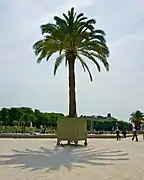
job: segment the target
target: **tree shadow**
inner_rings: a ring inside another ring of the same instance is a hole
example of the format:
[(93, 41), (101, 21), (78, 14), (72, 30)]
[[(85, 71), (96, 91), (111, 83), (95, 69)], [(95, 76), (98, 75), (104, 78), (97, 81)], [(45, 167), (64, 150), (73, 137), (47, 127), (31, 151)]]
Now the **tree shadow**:
[(65, 147), (54, 147), (54, 149), (49, 149), (42, 147), (38, 150), (25, 149), (24, 151), (22, 150), (13, 150), (14, 154), (10, 155), (0, 155), (0, 165), (14, 165), (17, 167), (15, 168), (20, 167), (23, 169), (28, 169), (28, 168), (32, 171), (43, 169), (45, 169), (45, 168), (49, 171), (54, 170), (58, 170), (62, 167), (66, 168), (70, 171), (73, 167), (77, 167), (84, 168), (86, 163), (87, 164), (95, 166), (101, 166), (114, 165), (115, 161), (122, 161), (129, 160), (128, 155), (129, 154), (122, 152), (124, 151), (110, 151), (107, 149), (99, 149), (95, 150), (87, 147), (80, 148), (82, 147), (71, 147), (67, 146)]

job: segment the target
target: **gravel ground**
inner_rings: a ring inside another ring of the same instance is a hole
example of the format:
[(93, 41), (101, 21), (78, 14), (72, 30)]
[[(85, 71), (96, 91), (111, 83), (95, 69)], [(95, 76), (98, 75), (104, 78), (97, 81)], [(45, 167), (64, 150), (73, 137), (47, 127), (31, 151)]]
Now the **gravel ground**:
[(69, 180), (95, 180), (144, 180), (144, 142), (140, 136), (140, 142), (132, 142), (131, 139), (122, 140), (118, 142), (114, 139), (89, 139), (88, 142), (89, 143), (87, 147), (80, 146), (78, 147), (55, 147), (56, 141), (55, 139), (0, 139), (0, 180)]

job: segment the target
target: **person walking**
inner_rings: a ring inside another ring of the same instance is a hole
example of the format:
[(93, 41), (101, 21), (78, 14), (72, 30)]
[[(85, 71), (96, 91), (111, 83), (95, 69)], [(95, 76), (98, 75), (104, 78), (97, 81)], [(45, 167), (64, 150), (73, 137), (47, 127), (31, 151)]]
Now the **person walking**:
[(143, 141), (144, 139), (144, 124), (142, 124), (141, 127), (141, 132), (143, 136)]
[(114, 128), (113, 126), (111, 134), (114, 134)]
[(135, 138), (137, 143), (138, 142), (137, 129), (136, 125), (133, 125), (133, 135), (132, 140), (133, 142)]
[(120, 140), (120, 132), (119, 127), (120, 126), (116, 125), (116, 137), (117, 141)]
[(122, 132), (124, 140), (125, 139), (126, 139), (127, 132), (125, 127), (124, 127)]

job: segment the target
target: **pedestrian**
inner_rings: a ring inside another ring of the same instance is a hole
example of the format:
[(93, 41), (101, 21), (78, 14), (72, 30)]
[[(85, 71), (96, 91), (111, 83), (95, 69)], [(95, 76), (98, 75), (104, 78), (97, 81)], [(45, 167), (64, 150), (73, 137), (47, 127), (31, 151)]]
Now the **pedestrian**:
[(120, 140), (120, 131), (118, 125), (116, 125), (116, 137), (117, 141)]
[(144, 139), (144, 124), (142, 124), (141, 127), (141, 132), (143, 136), (143, 141)]
[(122, 132), (124, 140), (125, 139), (126, 139), (127, 132), (125, 127), (124, 127)]
[(46, 127), (45, 126), (42, 130), (42, 132), (44, 135), (46, 131)]
[(133, 125), (133, 135), (132, 140), (133, 142), (135, 138), (137, 143), (138, 141), (137, 130), (137, 126), (135, 125)]
[(114, 128), (113, 126), (111, 134), (114, 134)]

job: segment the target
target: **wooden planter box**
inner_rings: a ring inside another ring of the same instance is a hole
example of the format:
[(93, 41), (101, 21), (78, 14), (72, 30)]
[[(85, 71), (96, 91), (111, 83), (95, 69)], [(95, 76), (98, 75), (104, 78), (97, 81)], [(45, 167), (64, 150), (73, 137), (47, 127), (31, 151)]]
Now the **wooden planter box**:
[(58, 128), (57, 139), (57, 145), (61, 144), (60, 143), (60, 141), (65, 140), (69, 142), (74, 141), (76, 145), (77, 144), (79, 140), (80, 141), (84, 140), (86, 142), (83, 144), (87, 145), (87, 123), (86, 119), (80, 118), (66, 118), (62, 119), (58, 119), (57, 128)]

